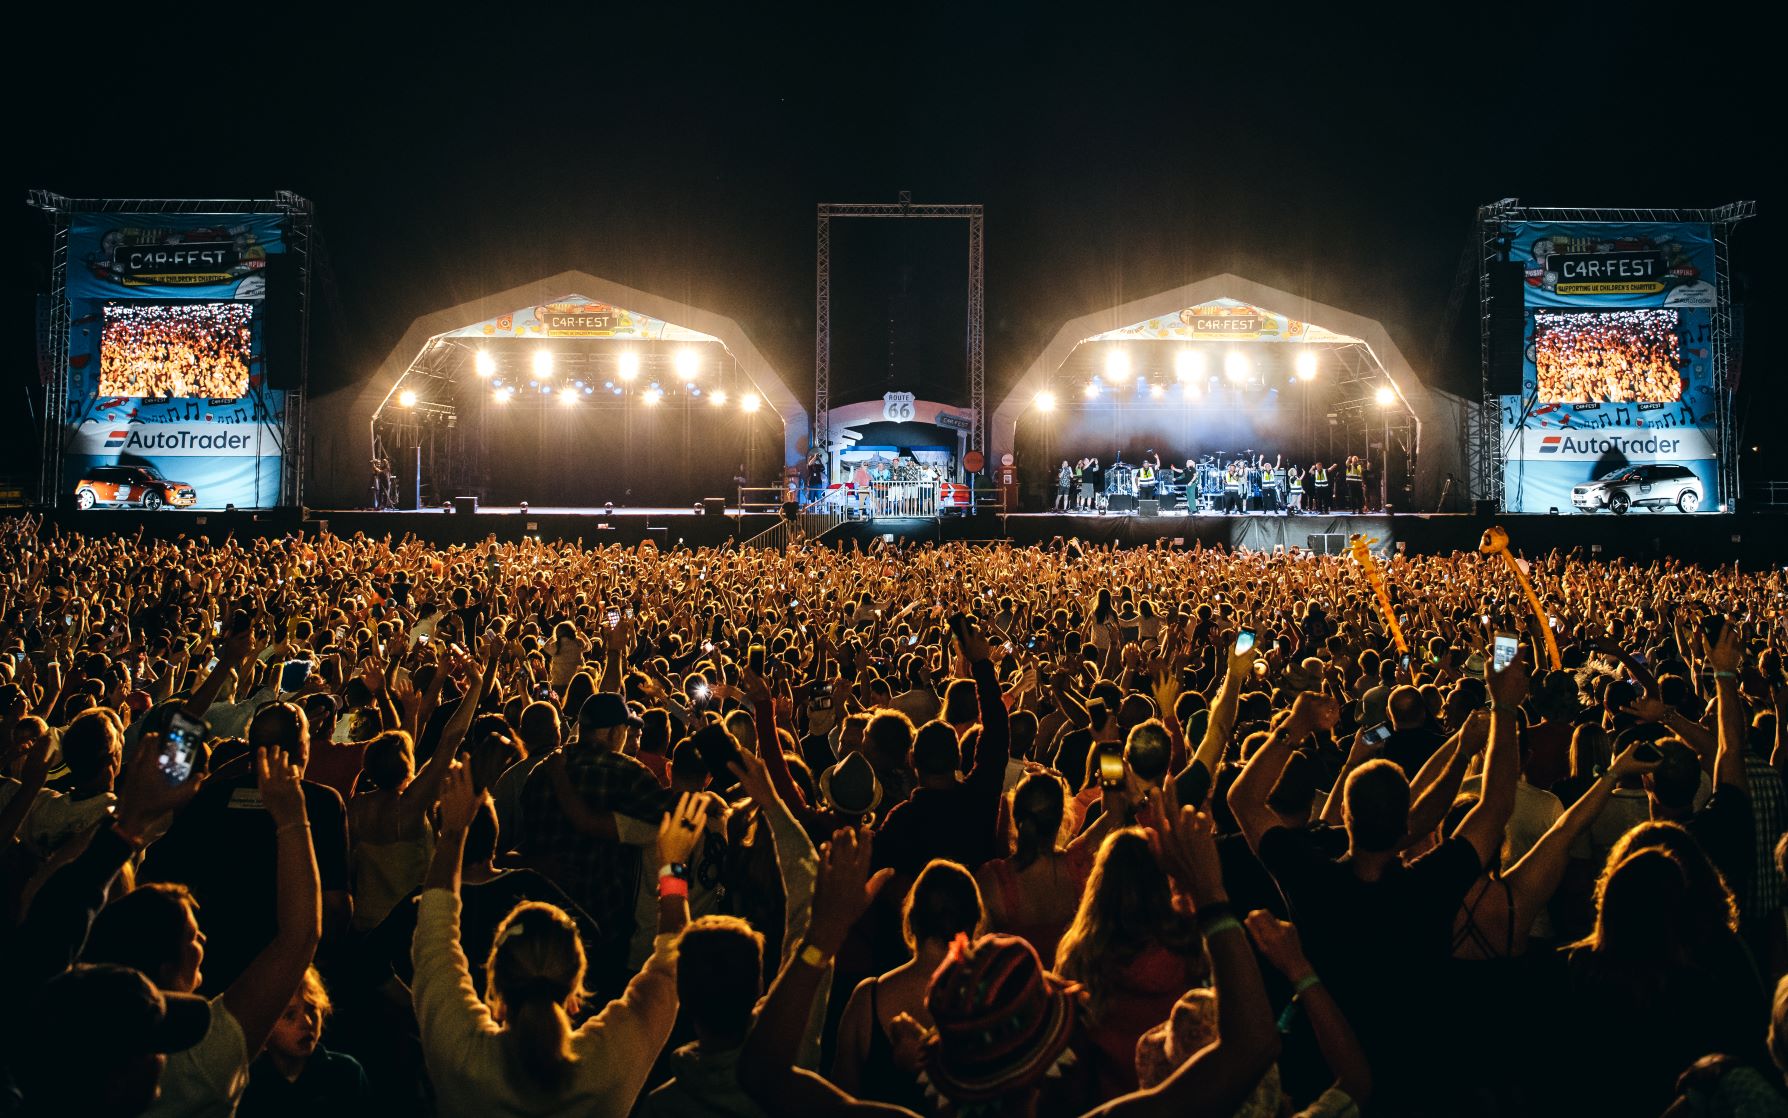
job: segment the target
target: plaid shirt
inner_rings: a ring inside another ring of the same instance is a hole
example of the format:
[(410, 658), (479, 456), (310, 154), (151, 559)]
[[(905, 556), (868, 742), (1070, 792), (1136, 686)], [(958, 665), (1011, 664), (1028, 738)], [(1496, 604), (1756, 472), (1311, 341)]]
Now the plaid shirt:
[(1754, 921), (1772, 917), (1783, 907), (1783, 882), (1775, 864), (1775, 844), (1788, 827), (1788, 800), (1781, 775), (1769, 761), (1748, 751), (1745, 760), (1755, 834), (1754, 855), (1755, 867), (1745, 895), (1740, 898), (1748, 918)]
[[(548, 770), (540, 764), (529, 775), (522, 793), (522, 826), (517, 846), (532, 867), (548, 876), (595, 919), (605, 938), (627, 939), (632, 933), (641, 866), (640, 848), (579, 832), (561, 808)], [(655, 825), (675, 804), (675, 794), (664, 788), (643, 764), (631, 757), (593, 747), (572, 745), (567, 751), (565, 765), (568, 778), (590, 810), (629, 816)]]

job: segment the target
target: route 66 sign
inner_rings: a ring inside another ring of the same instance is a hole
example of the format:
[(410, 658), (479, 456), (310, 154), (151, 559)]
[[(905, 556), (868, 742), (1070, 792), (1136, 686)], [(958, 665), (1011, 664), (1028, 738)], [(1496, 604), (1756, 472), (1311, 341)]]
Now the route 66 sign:
[(884, 395), (883, 419), (888, 421), (900, 423), (911, 421), (915, 415), (915, 395), (910, 392), (889, 392)]

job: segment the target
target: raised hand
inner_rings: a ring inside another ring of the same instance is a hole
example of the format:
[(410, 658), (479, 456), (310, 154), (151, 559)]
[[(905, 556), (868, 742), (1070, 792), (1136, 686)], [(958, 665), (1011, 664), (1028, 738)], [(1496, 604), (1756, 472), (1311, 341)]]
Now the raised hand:
[(666, 812), (660, 823), (657, 842), (660, 864), (687, 862), (701, 836), (706, 824), (708, 805), (705, 797), (690, 793), (683, 793), (674, 809)]
[(484, 797), (477, 791), (470, 765), (456, 760), (450, 763), (449, 771), (443, 778), (438, 802), (443, 832), (449, 834), (461, 834), (469, 828)]
[(842, 828), (822, 847), (808, 938), (823, 950), (835, 954), (857, 921), (869, 907), (892, 873), (892, 869), (885, 869), (870, 877), (872, 831), (867, 829)]
[(1177, 886), (1199, 907), (1227, 900), (1214, 839), (1215, 831), (1214, 820), (1209, 813), (1178, 805), (1171, 780), (1163, 790), (1158, 827), (1150, 832), (1150, 843), (1160, 864)]
[(762, 807), (779, 799), (770, 781), (763, 761), (754, 753), (741, 749), (738, 760), (729, 762), (727, 766), (750, 798)]
[[(1612, 760), (1608, 770), (1609, 774), (1618, 780), (1652, 771), (1662, 761), (1655, 744), (1639, 741), (1631, 744)], [(1648, 755), (1642, 758), (1639, 754), (1643, 750)]]
[(263, 806), (273, 818), (276, 827), (304, 824), (307, 818), (300, 770), (290, 759), (282, 748), (262, 746), (256, 750), (254, 766)]
[(1245, 918), (1244, 925), (1262, 955), (1291, 982), (1295, 983), (1312, 974), (1314, 970), (1306, 957), (1295, 925), (1278, 919), (1266, 910), (1256, 910)]
[(1514, 660), (1500, 671), (1491, 666), (1488, 675), (1488, 686), (1496, 707), (1517, 707), (1528, 695), (1529, 676), (1524, 651), (1517, 654)]
[(189, 779), (178, 784), (170, 783), (159, 763), (163, 742), (162, 734), (145, 733), (140, 740), (133, 760), (125, 772), (122, 784), (118, 791), (117, 819), (130, 833), (139, 835), (188, 803), (204, 782), (203, 764), (195, 763)]

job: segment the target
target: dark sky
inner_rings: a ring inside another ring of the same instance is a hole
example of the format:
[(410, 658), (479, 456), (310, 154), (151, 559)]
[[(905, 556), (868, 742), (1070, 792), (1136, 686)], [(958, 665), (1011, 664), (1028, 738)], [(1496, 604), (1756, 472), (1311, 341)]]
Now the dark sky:
[[(1018, 376), (1068, 317), (1230, 270), (1382, 320), (1418, 369), (1440, 385), (1476, 395), (1475, 298), (1435, 352), (1475, 205), (1509, 195), (1533, 204), (1698, 206), (1756, 197), (1765, 215), (1737, 235), (1736, 261), (1754, 307), (1771, 288), (1782, 106), (1765, 87), (1761, 38), (1714, 33), (1682, 11), (1655, 22), (1613, 5), (1371, 15), (1333, 5), (1319, 18), (1279, 5), (1017, 8), (991, 13), (894, 7), (875, 25), (837, 5), (810, 18), (766, 13), (726, 22), (680, 9), (617, 8), (593, 15), (529, 6), (458, 15), (446, 10), (383, 26), (366, 5), (351, 17), (299, 10), (292, 26), (165, 33), (132, 18), (128, 34), (105, 34), (102, 17), (38, 30), (37, 73), (16, 73), (11, 199), (37, 184), (72, 195), (243, 196), (290, 188), (316, 201), (325, 253), (311, 377), (323, 389), (368, 376), (417, 314), (543, 275), (576, 268), (705, 306), (738, 320), (805, 399), (811, 395), (814, 203), (892, 200), (904, 188), (920, 200), (986, 204), (989, 396)], [(47, 283), (45, 223), (15, 202), (13, 350), (19, 368), (31, 369), (32, 295)], [(1766, 407), (1781, 395), (1763, 371), (1776, 346), (1754, 336), (1747, 386)]]

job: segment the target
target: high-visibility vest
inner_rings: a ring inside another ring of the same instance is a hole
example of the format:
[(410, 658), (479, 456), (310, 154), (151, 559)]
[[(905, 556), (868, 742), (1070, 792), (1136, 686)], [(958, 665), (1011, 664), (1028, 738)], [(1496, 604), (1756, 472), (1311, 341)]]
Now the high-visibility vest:
[(1323, 486), (1328, 484), (1328, 477), (1326, 468), (1317, 467), (1310, 472), (1314, 483), (1319, 486)]
[(1302, 475), (1293, 474), (1290, 478), (1290, 488), (1292, 492), (1303, 493), (1304, 485)]
[(1346, 469), (1348, 480), (1358, 480), (1363, 479), (1363, 466), (1357, 463), (1347, 467)]
[(1150, 483), (1154, 481), (1155, 477), (1152, 467), (1144, 465), (1137, 470), (1137, 480), (1141, 483)]

